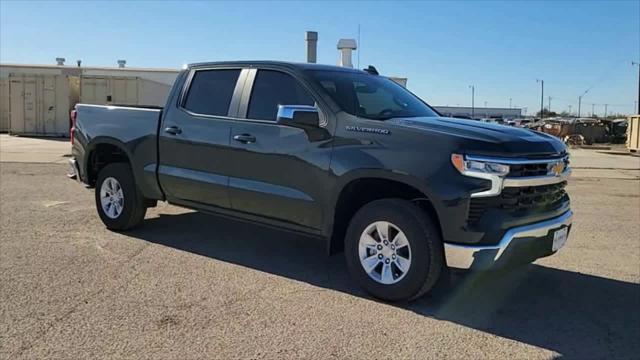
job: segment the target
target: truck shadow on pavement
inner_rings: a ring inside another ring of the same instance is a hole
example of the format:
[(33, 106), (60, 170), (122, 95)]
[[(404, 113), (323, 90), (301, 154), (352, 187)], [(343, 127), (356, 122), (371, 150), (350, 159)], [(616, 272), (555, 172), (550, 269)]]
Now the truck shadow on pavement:
[[(546, 267), (534, 264), (516, 270), (452, 276), (451, 284), (413, 303), (393, 305), (421, 315), (452, 322), (491, 334), (553, 351), (566, 358), (636, 358), (640, 352), (640, 285), (632, 283)], [(327, 257), (323, 241), (259, 226), (198, 213), (185, 213), (177, 215), (165, 215), (147, 220), (141, 227), (126, 234), (143, 240), (307, 283), (319, 287), (340, 291), (364, 298), (372, 299), (349, 279), (342, 254)]]

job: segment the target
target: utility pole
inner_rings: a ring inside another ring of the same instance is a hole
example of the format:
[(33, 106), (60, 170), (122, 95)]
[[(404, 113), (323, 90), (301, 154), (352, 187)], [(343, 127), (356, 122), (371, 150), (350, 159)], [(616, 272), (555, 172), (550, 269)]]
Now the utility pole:
[(572, 109), (572, 105), (568, 105), (569, 113), (570, 117), (572, 113), (572, 111), (571, 113)]
[(550, 95), (548, 98), (548, 113), (552, 112), (551, 111), (551, 102), (552, 98)]
[(538, 79), (535, 81), (541, 83), (541, 97), (540, 114), (540, 118), (543, 119), (544, 117), (543, 107), (544, 97), (544, 80)]
[(578, 119), (581, 115), (581, 105), (582, 95), (578, 97)]
[(512, 106), (512, 98), (509, 98), (509, 107), (511, 110)]
[(607, 116), (607, 112), (608, 104), (604, 104), (605, 109), (604, 114), (604, 118), (605, 120)]
[(475, 85), (469, 85), (470, 90), (471, 88), (472, 96), (472, 101), (471, 108), (472, 106), (471, 112), (472, 110), (471, 117), (473, 120), (474, 116), (474, 112), (475, 108), (474, 104), (475, 94), (474, 95), (475, 89)]
[(592, 112), (591, 117), (595, 117), (595, 111), (594, 109), (595, 105), (594, 103), (590, 104), (592, 105)]
[(638, 66), (638, 94), (637, 107), (636, 111), (640, 116), (640, 63), (634, 62), (632, 60), (632, 65), (634, 66)]

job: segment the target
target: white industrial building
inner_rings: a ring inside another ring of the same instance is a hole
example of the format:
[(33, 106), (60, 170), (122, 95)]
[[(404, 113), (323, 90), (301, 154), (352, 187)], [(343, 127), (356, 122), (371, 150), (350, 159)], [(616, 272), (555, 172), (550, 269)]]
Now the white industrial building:
[(123, 61), (119, 61), (119, 67), (84, 67), (63, 65), (64, 59), (57, 59), (60, 65), (42, 65), (0, 64), (0, 131), (18, 135), (57, 136), (67, 136), (69, 129), (69, 112), (76, 103), (138, 105), (163, 106), (170, 89), (179, 71), (175, 69), (128, 68)]
[(461, 117), (478, 119), (485, 118), (490, 118), (513, 119), (522, 117), (522, 109), (518, 108), (500, 108), (478, 107), (473, 108), (471, 107), (463, 107), (441, 106), (434, 106), (434, 108), (444, 116), (455, 117)]

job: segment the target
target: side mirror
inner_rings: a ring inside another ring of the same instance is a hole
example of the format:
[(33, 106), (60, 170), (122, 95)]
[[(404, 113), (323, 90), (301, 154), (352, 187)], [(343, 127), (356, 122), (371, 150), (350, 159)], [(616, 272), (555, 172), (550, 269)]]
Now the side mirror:
[(320, 122), (318, 110), (314, 106), (302, 105), (278, 105), (277, 122), (279, 124), (305, 128), (317, 128), (320, 126)]

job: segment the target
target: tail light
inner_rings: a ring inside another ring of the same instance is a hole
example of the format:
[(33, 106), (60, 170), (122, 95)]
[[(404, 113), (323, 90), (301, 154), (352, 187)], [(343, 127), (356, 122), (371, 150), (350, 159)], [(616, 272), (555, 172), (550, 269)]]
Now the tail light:
[(70, 140), (70, 141), (73, 146), (74, 140), (74, 135), (76, 122), (77, 116), (77, 110), (73, 109), (75, 110), (71, 110), (70, 115)]

